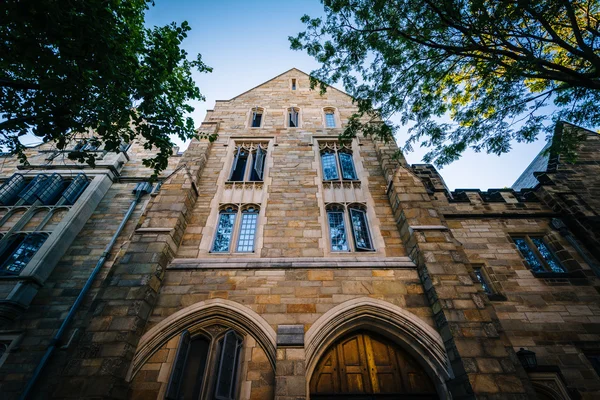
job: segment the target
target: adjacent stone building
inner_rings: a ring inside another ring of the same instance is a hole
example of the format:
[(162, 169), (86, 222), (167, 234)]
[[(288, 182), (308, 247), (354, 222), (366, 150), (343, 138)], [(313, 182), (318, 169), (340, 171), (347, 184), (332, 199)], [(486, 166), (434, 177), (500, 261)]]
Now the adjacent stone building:
[[(107, 153), (82, 138), (69, 151), (57, 151), (47, 144), (28, 149), (31, 165), (24, 167), (7, 154), (0, 158), (0, 388), (1, 398), (162, 399), (533, 399), (592, 399), (600, 397), (600, 216), (600, 135), (564, 123), (557, 126), (556, 138), (568, 131), (584, 135), (576, 164), (564, 164), (556, 154), (540, 155), (511, 189), (449, 191), (437, 171), (430, 165), (410, 165), (396, 156), (397, 145), (361, 137), (342, 143), (337, 137), (356, 108), (348, 95), (331, 87), (324, 96), (310, 89), (308, 75), (294, 68), (230, 100), (218, 101), (199, 129), (219, 137), (213, 142), (194, 140), (185, 152), (175, 154), (155, 185), (145, 183), (151, 174), (140, 161), (149, 154), (139, 142), (123, 146), (119, 153)], [(90, 145), (99, 158), (95, 169), (67, 160), (65, 154)]]

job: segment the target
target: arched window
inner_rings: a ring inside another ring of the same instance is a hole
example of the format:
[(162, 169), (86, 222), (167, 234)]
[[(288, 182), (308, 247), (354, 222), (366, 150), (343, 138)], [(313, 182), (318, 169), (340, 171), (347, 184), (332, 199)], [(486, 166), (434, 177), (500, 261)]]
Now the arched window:
[(257, 106), (252, 109), (250, 123), (250, 127), (254, 128), (258, 128), (262, 126), (263, 121), (264, 109), (260, 107)]
[(171, 400), (209, 398), (219, 400), (231, 400), (235, 399), (243, 338), (232, 329), (219, 336), (211, 337), (200, 335), (192, 337), (187, 329), (181, 334), (175, 359), (173, 364), (165, 398)]
[(0, 274), (17, 275), (22, 271), (47, 239), (48, 234), (44, 233), (31, 233), (27, 235), (21, 234), (13, 235), (7, 242), (3, 243), (4, 247), (0, 255), (0, 260), (4, 260), (0, 266)]
[(236, 146), (235, 151), (235, 155), (230, 175), (229, 181), (240, 182), (248, 181), (251, 182), (258, 182), (263, 181), (264, 169), (267, 150), (266, 144), (262, 143), (249, 143)]
[[(214, 240), (211, 252), (218, 253), (227, 253), (231, 252), (231, 243), (237, 243), (233, 252), (248, 253), (254, 252), (255, 248), (255, 241), (258, 224), (259, 207), (251, 204), (240, 207), (233, 205), (227, 205), (222, 207), (220, 213)], [(241, 218), (237, 218), (241, 211)]]
[(296, 128), (300, 126), (300, 109), (296, 107), (289, 107), (287, 111), (287, 127), (290, 128)]
[(336, 143), (328, 143), (321, 146), (321, 158), (323, 177), (323, 181), (348, 180), (358, 180), (354, 162), (352, 152), (347, 146)]
[(336, 128), (337, 126), (335, 109), (333, 108), (326, 108), (322, 111), (324, 111), (325, 123), (325, 127), (328, 128)]
[(334, 203), (336, 204), (330, 204), (326, 207), (331, 251), (340, 252), (351, 251), (351, 247), (347, 238), (348, 234), (347, 226), (350, 226), (355, 251), (373, 251), (374, 248), (370, 232), (366, 210), (364, 205), (360, 204), (355, 204), (345, 205)]

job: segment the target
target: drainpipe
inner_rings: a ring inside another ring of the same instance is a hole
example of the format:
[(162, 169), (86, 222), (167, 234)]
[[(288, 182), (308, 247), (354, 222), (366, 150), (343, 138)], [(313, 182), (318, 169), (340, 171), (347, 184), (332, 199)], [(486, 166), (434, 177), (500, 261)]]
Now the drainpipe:
[(595, 274), (600, 278), (600, 267), (582, 248), (579, 243), (576, 239), (571, 233), (563, 221), (557, 218), (553, 218), (551, 221), (551, 224), (571, 245), (590, 267)]
[(86, 282), (54, 337), (52, 339), (44, 355), (37, 366), (25, 389), (19, 399), (26, 400), (31, 393), (43, 369), (49, 360), (52, 354), (58, 345), (70, 322), (75, 315), (78, 308), (83, 301), (94, 280), (110, 253), (118, 237), (122, 231), (126, 223), (132, 215), (135, 208), (141, 197), (145, 194), (150, 193), (152, 189), (152, 185), (147, 182), (142, 182), (137, 184), (133, 191), (135, 197), (117, 229), (88, 278)]

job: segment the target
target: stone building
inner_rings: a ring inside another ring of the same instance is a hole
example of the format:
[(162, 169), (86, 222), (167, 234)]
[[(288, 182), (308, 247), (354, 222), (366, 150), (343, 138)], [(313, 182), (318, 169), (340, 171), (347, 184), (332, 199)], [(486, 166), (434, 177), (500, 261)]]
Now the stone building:
[[(0, 387), (1, 398), (162, 399), (533, 399), (592, 399), (600, 397), (600, 218), (600, 135), (566, 124), (558, 125), (555, 139), (568, 130), (585, 136), (576, 164), (563, 164), (556, 154), (540, 155), (511, 189), (449, 191), (437, 171), (430, 165), (410, 165), (394, 155), (398, 147), (361, 137), (346, 143), (337, 138), (355, 107), (349, 95), (332, 88), (324, 95), (309, 89), (308, 75), (294, 68), (230, 100), (216, 102), (199, 131), (219, 134), (215, 142), (194, 140), (183, 154), (175, 151), (168, 168), (153, 187), (144, 183), (152, 173), (140, 161), (149, 154), (138, 142), (111, 154), (82, 139), (70, 151), (57, 151), (47, 144), (28, 149), (31, 165), (23, 168), (11, 156), (2, 156), (0, 198)], [(64, 154), (90, 145), (99, 157), (95, 169), (69, 161)]]

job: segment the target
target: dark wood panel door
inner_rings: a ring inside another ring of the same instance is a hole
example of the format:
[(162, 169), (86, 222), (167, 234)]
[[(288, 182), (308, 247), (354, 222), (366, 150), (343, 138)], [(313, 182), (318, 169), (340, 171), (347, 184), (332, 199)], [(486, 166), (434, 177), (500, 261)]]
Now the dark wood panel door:
[(323, 356), (316, 368), (310, 383), (311, 398), (317, 400), (346, 398), (351, 399), (369, 400), (427, 398), (433, 399), (438, 398), (435, 392), (435, 387), (430, 379), (416, 360), (400, 347), (383, 337), (370, 333), (358, 332), (341, 339), (330, 347)]

